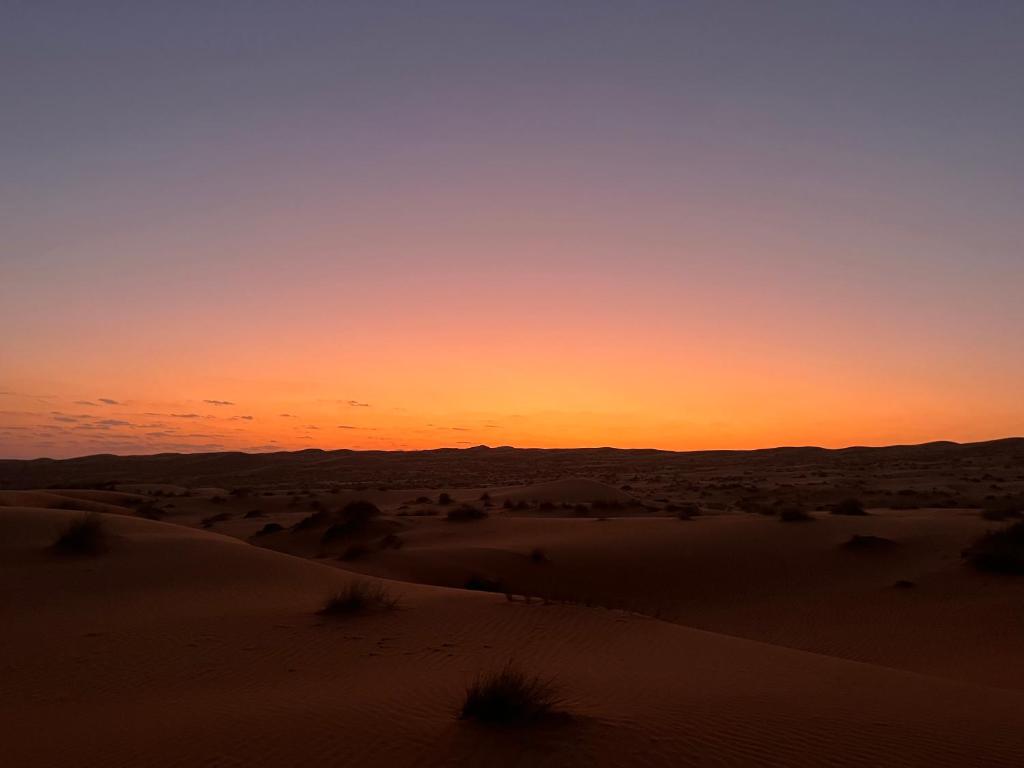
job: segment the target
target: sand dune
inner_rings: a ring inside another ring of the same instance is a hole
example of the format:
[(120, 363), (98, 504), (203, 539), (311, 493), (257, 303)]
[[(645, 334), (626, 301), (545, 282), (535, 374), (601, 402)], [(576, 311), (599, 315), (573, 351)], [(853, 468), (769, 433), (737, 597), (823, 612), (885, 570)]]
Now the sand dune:
[[(346, 570), (255, 547), (219, 534), (122, 516), (105, 516), (112, 538), (109, 550), (98, 558), (57, 559), (46, 549), (55, 530), (77, 514), (65, 510), (0, 508), (4, 678), (0, 714), (7, 725), (6, 756), (11, 765), (432, 765), (471, 764), (604, 765), (1013, 765), (1024, 759), (1024, 737), (1016, 726), (1024, 693), (945, 680), (715, 634), (620, 611), (509, 601), (498, 595), (388, 582), (403, 604), (397, 612), (330, 621), (314, 614), (327, 592), (354, 579)], [(571, 722), (522, 732), (487, 729), (454, 719), (464, 684), (476, 673), (511, 658), (532, 670), (557, 677), (575, 717)], [(523, 529), (535, 520), (500, 521)]]

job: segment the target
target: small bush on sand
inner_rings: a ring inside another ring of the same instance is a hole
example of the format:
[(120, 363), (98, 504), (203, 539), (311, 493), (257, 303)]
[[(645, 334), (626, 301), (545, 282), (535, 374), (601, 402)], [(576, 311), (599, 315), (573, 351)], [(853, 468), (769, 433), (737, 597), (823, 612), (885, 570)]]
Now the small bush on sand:
[(831, 509), (831, 513), (835, 515), (856, 516), (862, 516), (868, 514), (859, 499), (853, 498), (848, 498), (836, 503)]
[(245, 512), (244, 519), (253, 519), (265, 517), (265, 514), (262, 510), (256, 509)]
[(506, 592), (503, 582), (499, 579), (482, 576), (478, 574), (472, 574), (464, 584), (464, 588), (468, 590), (491, 592), (502, 593)]
[(459, 719), (494, 725), (523, 725), (547, 719), (559, 714), (558, 708), (561, 703), (556, 686), (551, 680), (528, 674), (509, 663), (500, 670), (482, 674), (467, 688), (464, 700), (458, 715)]
[(1006, 574), (1024, 574), (1024, 521), (1019, 521), (1006, 528), (988, 532), (963, 551), (962, 555), (966, 562), (978, 570)]
[(550, 562), (549, 558), (544, 550), (540, 548), (535, 548), (529, 553), (529, 558), (532, 563), (539, 564), (545, 564)]
[(106, 548), (106, 530), (105, 523), (99, 513), (89, 513), (77, 518), (67, 525), (58, 536), (53, 545), (54, 551), (62, 555), (96, 555)]
[(815, 518), (801, 507), (793, 505), (788, 505), (779, 509), (778, 515), (780, 522), (802, 522), (813, 521)]
[(447, 492), (442, 492), (439, 496), (438, 500), (438, 504), (443, 506), (450, 505), (453, 501), (452, 497)]
[(278, 532), (284, 530), (283, 526), (277, 523), (270, 522), (264, 525), (255, 535), (260, 536)]
[(326, 616), (339, 617), (394, 610), (398, 604), (398, 600), (383, 585), (366, 581), (355, 581), (329, 597), (319, 614)]
[(224, 512), (226, 513), (220, 513), (204, 518), (201, 522), (202, 528), (210, 528), (215, 524), (229, 520), (232, 518), (232, 514)]
[(483, 519), (488, 517), (488, 513), (480, 508), (467, 504), (463, 504), (457, 508), (449, 511), (446, 516), (447, 520), (453, 522), (465, 522)]
[(390, 532), (379, 541), (379, 548), (384, 549), (400, 549), (404, 543), (403, 539), (398, 535)]
[(681, 520), (689, 520), (701, 514), (701, 509), (696, 503), (689, 502), (678, 504), (670, 504), (666, 506), (666, 509), (675, 513), (676, 517)]
[(330, 518), (329, 512), (324, 511), (318, 511), (304, 518), (292, 526), (290, 530), (295, 533), (314, 528), (320, 525), (326, 524)]

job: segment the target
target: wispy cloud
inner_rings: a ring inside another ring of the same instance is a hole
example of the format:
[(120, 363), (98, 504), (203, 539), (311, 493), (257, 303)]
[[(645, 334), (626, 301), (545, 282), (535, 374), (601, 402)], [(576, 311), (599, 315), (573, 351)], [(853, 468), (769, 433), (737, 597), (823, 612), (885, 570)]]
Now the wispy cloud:
[(98, 398), (98, 402), (109, 405), (119, 405), (120, 403), (119, 401), (109, 398)]
[(236, 404), (230, 401), (222, 400), (211, 399), (207, 399), (202, 402), (217, 406), (232, 406)]
[[(192, 413), (179, 414), (177, 413), (171, 413), (170, 416), (176, 418), (184, 418), (188, 419), (201, 418), (200, 414)], [(154, 415), (162, 415), (160, 414), (151, 414)]]

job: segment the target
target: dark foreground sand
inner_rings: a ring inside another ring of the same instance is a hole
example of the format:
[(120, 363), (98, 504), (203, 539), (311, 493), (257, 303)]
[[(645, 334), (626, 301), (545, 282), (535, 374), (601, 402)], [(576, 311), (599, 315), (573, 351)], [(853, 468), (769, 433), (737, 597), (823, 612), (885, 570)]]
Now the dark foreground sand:
[[(959, 551), (996, 522), (981, 519), (976, 509), (872, 509), (862, 518), (812, 511), (813, 521), (783, 524), (777, 516), (707, 509), (689, 521), (595, 480), (452, 489), (453, 503), (438, 505), (436, 489), (231, 492), (231, 488), (190, 488), (188, 495), (152, 496), (157, 486), (120, 486), (115, 490), (0, 491), (0, 657), (5, 766), (573, 765), (834, 766), (1014, 766), (1024, 764), (1024, 663), (1024, 579), (978, 573), (962, 564)], [(524, 670), (555, 678), (572, 718), (525, 727), (489, 727), (456, 719), (468, 681), (511, 660)], [(329, 619), (317, 613), (329, 593), (360, 578), (382, 584), (401, 600), (396, 611)], [(108, 547), (96, 556), (58, 556), (49, 548), (57, 532), (92, 509), (102, 516)], [(367, 498), (382, 510), (365, 528), (325, 541), (324, 535), (346, 502)], [(489, 513), (485, 519), (451, 523), (444, 515), (466, 501)], [(876, 546), (844, 547), (853, 535), (875, 536)], [(319, 511), (327, 513), (292, 532), (291, 527)], [(256, 535), (269, 522), (283, 526), (275, 533)]]

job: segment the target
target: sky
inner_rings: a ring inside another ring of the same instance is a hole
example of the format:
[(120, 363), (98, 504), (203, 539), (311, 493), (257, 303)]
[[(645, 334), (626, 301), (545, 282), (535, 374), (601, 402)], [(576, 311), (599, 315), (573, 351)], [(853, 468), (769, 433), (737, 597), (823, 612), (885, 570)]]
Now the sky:
[(201, 450), (408, 449), (477, 445), (643, 447), (693, 449), (968, 441), (1024, 434), (1024, 88), (1024, 3), (971, 1), (731, 2), (470, 1), (460, 2), (75, 2), (7, 0), (0, 13), (0, 458)]

